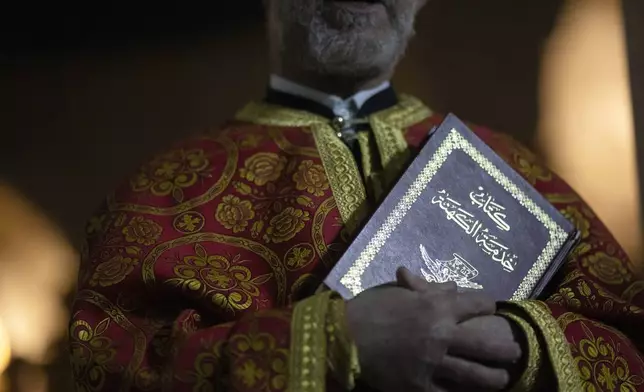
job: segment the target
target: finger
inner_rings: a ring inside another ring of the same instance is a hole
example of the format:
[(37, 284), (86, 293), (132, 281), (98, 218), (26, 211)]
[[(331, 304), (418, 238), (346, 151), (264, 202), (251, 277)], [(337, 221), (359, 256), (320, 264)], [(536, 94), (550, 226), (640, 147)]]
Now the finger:
[(476, 292), (461, 292), (450, 299), (454, 301), (453, 310), (453, 315), (457, 318), (456, 322), (462, 322), (475, 317), (482, 316), (491, 315), (496, 312), (496, 302), (486, 295)]
[(400, 287), (403, 287), (413, 291), (422, 292), (426, 292), (436, 290), (451, 292), (455, 292), (458, 288), (454, 282), (436, 283), (427, 282), (424, 278), (414, 274), (405, 267), (401, 267), (396, 272), (397, 282)]
[(449, 354), (467, 359), (473, 360), (507, 364), (517, 362), (521, 357), (521, 348), (518, 342), (515, 341), (513, 332), (508, 322), (503, 318), (496, 316), (483, 316), (468, 320), (458, 325), (454, 337), (450, 343)]
[(496, 316), (484, 316), (468, 320), (458, 325), (456, 334), (459, 338), (450, 343), (450, 351), (456, 356), (483, 361), (507, 363), (513, 363), (518, 361), (521, 357), (521, 346), (515, 339), (512, 329), (508, 322), (503, 318)]
[(423, 292), (428, 290), (428, 282), (420, 277), (412, 273), (406, 267), (400, 267), (396, 272), (397, 281), (399, 286), (415, 291)]
[(518, 343), (511, 341), (500, 341), (496, 339), (484, 336), (470, 337), (466, 335), (459, 334), (457, 338), (453, 341), (448, 350), (448, 354), (471, 360), (494, 363), (507, 364), (515, 363), (521, 359), (521, 349)]
[(445, 356), (441, 364), (437, 369), (435, 373), (437, 380), (443, 380), (449, 383), (455, 383), (462, 386), (470, 388), (478, 388), (486, 390), (502, 390), (508, 387), (510, 380), (510, 376), (508, 370), (488, 367), (475, 362), (470, 361), (448, 355), (449, 356)]

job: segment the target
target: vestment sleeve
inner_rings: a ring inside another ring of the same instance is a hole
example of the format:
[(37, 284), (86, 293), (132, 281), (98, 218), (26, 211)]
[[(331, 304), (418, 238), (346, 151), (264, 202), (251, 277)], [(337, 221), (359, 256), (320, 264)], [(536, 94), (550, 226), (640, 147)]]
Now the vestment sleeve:
[[(119, 303), (118, 292), (127, 292), (135, 282), (131, 281), (112, 291), (94, 287), (81, 287), (75, 298), (69, 336), (76, 389), (80, 391), (162, 391), (202, 390), (207, 391), (326, 391), (326, 380), (331, 377), (333, 384), (351, 390), (357, 369), (357, 356), (344, 328), (344, 302), (329, 292), (310, 297), (289, 308), (259, 310), (235, 320), (209, 320), (199, 310), (199, 304), (184, 302), (183, 309), (175, 313), (168, 308), (174, 306), (163, 293), (142, 301), (145, 311), (129, 309), (127, 305)], [(165, 294), (181, 296), (179, 292)]]
[(332, 391), (331, 385), (350, 390), (357, 371), (357, 355), (345, 327), (344, 301), (332, 292), (320, 293), (288, 306), (281, 297), (263, 263), (252, 256), (262, 252), (261, 246), (248, 239), (211, 233), (189, 235), (164, 242), (157, 240), (162, 232), (163, 218), (151, 215), (119, 212), (99, 215), (82, 261), (69, 330), (69, 340), (75, 385), (78, 391), (285, 391)]

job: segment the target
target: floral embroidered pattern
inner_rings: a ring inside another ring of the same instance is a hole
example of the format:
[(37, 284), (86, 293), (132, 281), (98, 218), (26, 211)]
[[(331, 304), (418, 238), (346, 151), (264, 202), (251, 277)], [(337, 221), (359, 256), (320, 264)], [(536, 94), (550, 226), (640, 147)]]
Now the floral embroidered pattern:
[(242, 231), (250, 227), (251, 237), (255, 239), (261, 238), (265, 243), (282, 243), (290, 240), (303, 230), (310, 218), (310, 212), (299, 207), (312, 208), (316, 203), (302, 191), (317, 196), (324, 196), (330, 188), (323, 166), (311, 160), (301, 162), (297, 159), (288, 159), (273, 153), (257, 153), (246, 160), (246, 166), (240, 170), (241, 178), (251, 182), (233, 181), (233, 189), (249, 201), (244, 201), (233, 195), (228, 195), (224, 199), (226, 206), (219, 206), (216, 219), (227, 228)]
[(143, 245), (152, 245), (158, 240), (162, 232), (162, 227), (152, 220), (146, 219), (140, 216), (136, 216), (130, 220), (128, 225), (123, 228), (122, 232), (127, 242), (134, 242)]
[(166, 281), (168, 283), (210, 298), (211, 302), (219, 308), (230, 311), (244, 310), (250, 308), (254, 301), (260, 294), (259, 286), (270, 280), (272, 274), (266, 274), (253, 277), (250, 269), (242, 265), (247, 260), (242, 260), (239, 254), (232, 258), (221, 255), (208, 255), (206, 251), (202, 245), (196, 244), (195, 249), (195, 255), (184, 256), (174, 268), (174, 272), (177, 277)]
[(592, 245), (587, 242), (580, 242), (572, 251), (568, 258), (570, 260), (574, 260), (581, 256), (586, 254), (592, 250)]
[[(496, 133), (491, 136), (489, 136), (490, 140), (498, 144), (495, 149), (508, 161), (533, 185), (538, 181), (548, 181), (552, 180), (552, 173), (540, 163), (536, 155), (530, 150), (511, 136), (501, 133)], [(507, 158), (511, 153), (513, 160)]]
[(186, 150), (181, 149), (164, 154), (156, 158), (142, 168), (139, 172), (130, 182), (132, 190), (136, 192), (150, 191), (153, 195), (160, 196), (172, 195), (175, 200), (179, 202), (183, 202), (184, 196), (183, 189), (187, 188), (195, 184), (200, 176), (207, 176), (207, 172), (209, 165), (209, 161), (204, 151), (200, 149)]
[(270, 220), (270, 224), (265, 235), (265, 241), (268, 242), (279, 243), (287, 241), (296, 236), (305, 226), (306, 222), (310, 220), (309, 213), (300, 209), (296, 209), (292, 207), (288, 207), (279, 214), (275, 216)]
[(590, 222), (576, 207), (568, 206), (560, 212), (579, 230), (582, 240), (588, 237), (590, 233)]
[(243, 201), (237, 197), (232, 195), (226, 195), (218, 206), (215, 216), (218, 222), (223, 225), (226, 229), (231, 230), (235, 233), (238, 233), (244, 231), (248, 225), (249, 221), (254, 218), (255, 214), (252, 204), (246, 200)]
[(323, 196), (325, 191), (329, 188), (329, 183), (323, 165), (315, 164), (311, 160), (307, 160), (300, 163), (298, 170), (293, 176), (293, 180), (296, 184), (296, 190), (305, 190), (309, 193), (315, 196)]
[(256, 148), (259, 146), (260, 142), (264, 140), (265, 138), (264, 134), (258, 133), (251, 133), (244, 136), (244, 137), (240, 139), (239, 144), (240, 148), (245, 149), (249, 149)]
[(113, 228), (123, 227), (127, 218), (124, 213), (103, 213), (91, 217), (88, 222), (85, 229), (87, 236), (107, 235), (109, 231)]
[(286, 252), (285, 259), (285, 264), (287, 269), (292, 270), (296, 270), (300, 269), (304, 267), (314, 260), (315, 253), (312, 245), (305, 243), (293, 247)]
[(206, 346), (204, 341), (204, 347), (205, 351), (198, 355), (196, 358), (194, 366), (194, 371), (184, 376), (178, 378), (187, 380), (193, 386), (193, 390), (200, 391), (213, 391), (217, 390), (213, 384), (215, 383), (216, 375), (219, 370), (217, 365), (222, 357), (222, 347), (225, 342), (224, 340), (213, 342), (210, 347)]
[(555, 303), (565, 306), (568, 305), (574, 308), (578, 308), (581, 307), (581, 302), (579, 299), (575, 298), (575, 294), (571, 288), (564, 287), (559, 289), (559, 292), (551, 296), (550, 300)]
[(254, 183), (259, 186), (265, 185), (269, 182), (277, 180), (281, 175), (286, 165), (287, 159), (274, 153), (257, 153), (246, 160), (244, 168), (240, 169), (240, 176), (245, 179)]
[(105, 228), (105, 222), (107, 217), (105, 213), (97, 216), (91, 216), (86, 226), (86, 234), (89, 236), (96, 234), (99, 234), (103, 232)]
[(205, 223), (205, 218), (199, 213), (194, 211), (190, 211), (179, 215), (175, 218), (173, 222), (173, 226), (178, 232), (186, 234), (191, 234), (200, 231), (204, 227)]
[(598, 386), (607, 391), (636, 391), (638, 387), (644, 384), (644, 379), (637, 375), (631, 374), (627, 360), (618, 354), (620, 350), (619, 345), (612, 341), (607, 340), (601, 336), (595, 337), (592, 332), (586, 324), (582, 322), (581, 327), (585, 333), (586, 337), (580, 340), (578, 344), (572, 346), (572, 351), (581, 374), (584, 389), (587, 391), (596, 391)]
[(590, 287), (585, 281), (582, 280), (578, 282), (577, 288), (579, 292), (582, 296), (587, 297), (591, 295), (592, 293), (592, 291)]
[(609, 255), (603, 252), (598, 252), (582, 259), (582, 266), (588, 269), (590, 273), (601, 281), (607, 284), (621, 284), (630, 280), (631, 275), (621, 259)]
[(135, 379), (135, 384), (139, 389), (148, 391), (152, 390), (157, 389), (161, 386), (161, 370), (147, 367), (143, 367), (136, 372)]
[(516, 166), (519, 172), (525, 177), (527, 181), (534, 185), (539, 181), (550, 181), (552, 178), (552, 173), (546, 168), (537, 163), (535, 163), (533, 159), (529, 159), (529, 158), (522, 154), (515, 154), (515, 160)]
[[(97, 266), (89, 282), (90, 285), (94, 287), (96, 286), (107, 287), (120, 283), (130, 274), (139, 263), (137, 258), (117, 254), (107, 261), (102, 263)], [(130, 252), (134, 253), (137, 251), (132, 251)]]
[(110, 324), (110, 318), (105, 318), (93, 327), (84, 320), (77, 320), (72, 323), (69, 330), (70, 344), (71, 364), (74, 376), (76, 391), (84, 392), (99, 391), (103, 389), (108, 372), (117, 372), (121, 370), (121, 366), (111, 365), (116, 355), (116, 350), (111, 340), (105, 334)]
[(229, 348), (234, 359), (232, 379), (235, 386), (234, 390), (247, 391), (283, 391), (287, 388), (288, 354), (288, 349), (278, 348), (274, 337), (267, 333), (259, 333), (251, 332), (247, 334), (237, 334), (232, 337), (229, 344)]

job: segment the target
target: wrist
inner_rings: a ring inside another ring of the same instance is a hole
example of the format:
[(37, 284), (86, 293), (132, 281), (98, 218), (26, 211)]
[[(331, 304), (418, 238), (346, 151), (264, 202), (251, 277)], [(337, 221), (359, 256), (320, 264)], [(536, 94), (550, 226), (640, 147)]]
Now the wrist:
[(335, 379), (339, 382), (346, 388), (350, 390), (354, 388), (355, 382), (359, 377), (360, 373), (360, 367), (358, 355), (358, 350), (350, 330), (350, 311), (347, 303), (338, 297), (331, 302), (329, 311), (327, 318), (326, 328), (328, 343), (328, 349), (327, 353), (330, 369)]
[(511, 381), (510, 385), (514, 385), (518, 382), (528, 365), (528, 357), (529, 347), (528, 338), (518, 322), (512, 317), (500, 315), (509, 323), (513, 335), (514, 341), (521, 347), (521, 357), (514, 363), (509, 366), (508, 370), (511, 377)]

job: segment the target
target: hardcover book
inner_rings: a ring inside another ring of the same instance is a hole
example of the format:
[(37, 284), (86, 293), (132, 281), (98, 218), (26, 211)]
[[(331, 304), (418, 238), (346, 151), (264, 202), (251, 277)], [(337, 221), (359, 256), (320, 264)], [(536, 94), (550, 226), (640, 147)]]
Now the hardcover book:
[(577, 243), (579, 235), (574, 226), (536, 190), (454, 115), (449, 115), (438, 128), (433, 129), (426, 144), (324, 281), (327, 286), (349, 299), (366, 289), (395, 280), (395, 271), (402, 265), (431, 282), (455, 281), (460, 290), (481, 290), (497, 300), (517, 300), (537, 297)]

